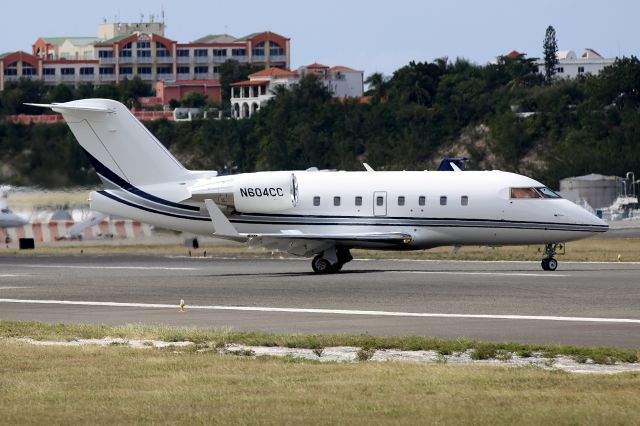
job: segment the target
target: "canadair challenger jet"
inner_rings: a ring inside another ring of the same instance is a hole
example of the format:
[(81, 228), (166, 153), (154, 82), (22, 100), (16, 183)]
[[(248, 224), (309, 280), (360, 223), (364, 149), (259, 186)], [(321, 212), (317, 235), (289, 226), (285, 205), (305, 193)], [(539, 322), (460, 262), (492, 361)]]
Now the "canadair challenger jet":
[(417, 250), (440, 246), (545, 244), (542, 269), (555, 270), (558, 264), (554, 257), (558, 243), (580, 239), (609, 229), (603, 221), (534, 180), (522, 175), (498, 171), (462, 171), (454, 167), (454, 172), (404, 171), (375, 172), (369, 167), (360, 172), (330, 171), (278, 171), (219, 176), (215, 171), (189, 171), (119, 102), (103, 99), (87, 99), (58, 104), (38, 105), (62, 114), (104, 184), (104, 189), (90, 193), (90, 208), (105, 214), (126, 217), (164, 228), (221, 238), (284, 251), (295, 255), (313, 257), (312, 268), (317, 273), (337, 272), (352, 259), (349, 249)]

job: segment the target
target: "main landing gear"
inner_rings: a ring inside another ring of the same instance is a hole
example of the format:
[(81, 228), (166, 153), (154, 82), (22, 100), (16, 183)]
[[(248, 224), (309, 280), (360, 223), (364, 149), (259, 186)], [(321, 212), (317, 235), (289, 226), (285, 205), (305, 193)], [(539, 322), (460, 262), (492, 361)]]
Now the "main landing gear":
[(320, 274), (335, 273), (341, 270), (345, 263), (347, 263), (353, 259), (349, 249), (341, 248), (336, 249), (327, 250), (313, 258), (311, 265), (314, 272)]
[(546, 271), (554, 271), (557, 269), (558, 263), (554, 257), (556, 254), (558, 249), (562, 249), (564, 245), (560, 244), (555, 243), (551, 244), (545, 244), (544, 257), (541, 262), (542, 269)]

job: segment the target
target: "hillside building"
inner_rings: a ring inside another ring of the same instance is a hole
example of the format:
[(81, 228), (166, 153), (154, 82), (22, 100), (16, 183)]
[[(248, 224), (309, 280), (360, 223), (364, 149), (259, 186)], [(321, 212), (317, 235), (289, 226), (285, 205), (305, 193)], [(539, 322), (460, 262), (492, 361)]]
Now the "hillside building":
[(99, 25), (96, 37), (41, 37), (33, 44), (31, 53), (20, 51), (0, 55), (0, 90), (4, 89), (6, 83), (20, 78), (37, 79), (53, 85), (63, 83), (77, 85), (82, 83), (101, 84), (111, 84), (138, 76), (147, 82), (166, 81), (184, 81), (193, 80), (202, 81), (219, 80), (219, 66), (229, 59), (248, 64), (286, 69), (290, 68), (290, 39), (272, 32), (259, 32), (238, 38), (226, 34), (208, 35), (189, 43), (180, 43), (164, 36), (164, 22), (142, 22), (138, 23), (106, 23)]
[[(574, 51), (558, 51), (557, 55), (558, 61), (556, 68), (556, 78), (575, 78), (580, 75), (591, 74), (596, 75), (607, 66), (611, 65), (615, 62), (615, 58), (605, 58), (593, 49), (587, 47), (579, 58)], [(544, 73), (544, 59), (539, 59), (534, 62), (538, 68), (539, 72)]]
[(257, 111), (271, 99), (275, 96), (275, 91), (277, 87), (289, 88), (298, 83), (300, 79), (308, 75), (315, 75), (336, 98), (361, 98), (364, 92), (363, 83), (363, 72), (343, 66), (330, 67), (322, 64), (315, 63), (310, 65), (298, 68), (297, 72), (292, 72), (272, 67), (250, 75), (249, 80), (231, 84), (231, 98), (232, 114), (234, 118), (248, 118)]

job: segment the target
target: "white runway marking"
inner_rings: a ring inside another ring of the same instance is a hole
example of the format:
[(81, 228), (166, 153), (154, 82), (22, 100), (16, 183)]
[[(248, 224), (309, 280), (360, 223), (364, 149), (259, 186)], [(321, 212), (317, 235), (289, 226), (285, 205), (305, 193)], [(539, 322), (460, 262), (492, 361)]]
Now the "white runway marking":
[(22, 274), (0, 274), (0, 278), (16, 277), (23, 276)]
[(106, 266), (84, 265), (10, 265), (15, 267), (38, 268), (45, 268), (43, 269), (52, 268), (75, 269), (101, 269), (112, 270), (114, 269), (129, 270), (180, 270), (178, 271), (187, 270), (198, 270), (201, 268), (183, 267), (167, 267), (145, 266)]
[(32, 288), (34, 287), (16, 286), (0, 286), (0, 290), (13, 289), (25, 289)]
[[(303, 313), (322, 314), (353, 315), (399, 317), (446, 318), (469, 319), (490, 319), (523, 320), (555, 321), (572, 322), (611, 323), (628, 324), (640, 324), (640, 319), (583, 317), (555, 316), (480, 314), (458, 314), (403, 312), (359, 310), (333, 309), (301, 308), (250, 307), (244, 306), (191, 305), (190, 305), (186, 305), (187, 310), (249, 311), (254, 312)], [(115, 302), (79, 301), (51, 300), (9, 299), (0, 299), (0, 303), (39, 304), (68, 305), (114, 307), (135, 308), (150, 308), (175, 310), (179, 308), (178, 304), (137, 303)]]
[(500, 272), (478, 272), (456, 271), (398, 271), (383, 271), (386, 273), (413, 274), (431, 274), (454, 275), (478, 275), (501, 276), (514, 276), (537, 277), (564, 277), (571, 276), (566, 274), (544, 273), (522, 273)]

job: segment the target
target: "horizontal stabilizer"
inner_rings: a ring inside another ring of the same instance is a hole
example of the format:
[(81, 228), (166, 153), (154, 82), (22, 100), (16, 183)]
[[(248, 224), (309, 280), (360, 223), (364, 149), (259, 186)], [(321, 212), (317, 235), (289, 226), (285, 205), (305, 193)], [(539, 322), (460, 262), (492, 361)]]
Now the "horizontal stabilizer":
[(54, 111), (58, 112), (69, 111), (83, 111), (96, 112), (111, 113), (115, 112), (114, 109), (104, 107), (90, 106), (71, 105), (65, 104), (59, 104), (57, 103), (49, 104), (25, 103), (25, 105), (44, 108), (50, 108)]

